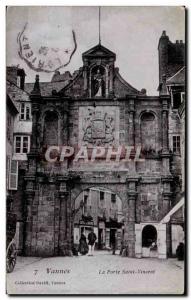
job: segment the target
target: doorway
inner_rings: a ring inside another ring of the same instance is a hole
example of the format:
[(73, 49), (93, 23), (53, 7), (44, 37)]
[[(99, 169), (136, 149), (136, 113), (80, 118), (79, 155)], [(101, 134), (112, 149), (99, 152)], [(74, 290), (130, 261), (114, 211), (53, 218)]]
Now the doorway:
[(98, 234), (98, 249), (101, 250), (103, 249), (103, 229), (102, 228), (100, 229), (99, 227)]
[(110, 248), (112, 248), (114, 244), (115, 246), (117, 244), (116, 237), (116, 231), (118, 230), (111, 228), (110, 231)]
[(157, 232), (156, 228), (152, 225), (147, 225), (143, 228), (142, 235), (142, 249), (143, 257), (158, 257), (157, 240)]

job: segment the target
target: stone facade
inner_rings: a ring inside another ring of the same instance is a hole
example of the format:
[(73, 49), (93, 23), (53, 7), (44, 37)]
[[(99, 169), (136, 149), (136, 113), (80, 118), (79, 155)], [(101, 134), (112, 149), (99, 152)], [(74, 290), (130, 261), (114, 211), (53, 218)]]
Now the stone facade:
[[(51, 83), (40, 83), (38, 75), (33, 86), (29, 84), (24, 86), (30, 93), (30, 99), (32, 106), (32, 130), (30, 151), (28, 155), (28, 170), (24, 177), (24, 194), (22, 198), (24, 222), (23, 243), (23, 254), (30, 256), (72, 255), (74, 226), (74, 221), (76, 214), (80, 214), (80, 206), (76, 205), (76, 200), (83, 191), (93, 188), (109, 190), (121, 199), (124, 227), (122, 243), (127, 252), (129, 257), (138, 257), (147, 256), (144, 246), (151, 240), (156, 242), (157, 248), (154, 254), (160, 258), (165, 258), (171, 254), (171, 227), (165, 224), (160, 224), (160, 220), (168, 213), (173, 203), (175, 195), (174, 185), (175, 175), (171, 169), (173, 158), (170, 147), (170, 134), (175, 130), (179, 130), (180, 125), (176, 115), (172, 118), (171, 107), (171, 99), (162, 76), (165, 69), (166, 53), (161, 41), (166, 39), (163, 34), (159, 43), (159, 59), (160, 79), (159, 84), (160, 96), (147, 96), (145, 90), (139, 91), (126, 82), (119, 74), (119, 69), (115, 67), (116, 54), (99, 44), (83, 54), (83, 67), (72, 75), (62, 76), (56, 73)], [(44, 155), (49, 146), (70, 146), (74, 148), (74, 158), (82, 146), (88, 148), (86, 159), (75, 159), (68, 157), (64, 161), (60, 161), (61, 154), (57, 154), (56, 161), (48, 162)], [(91, 161), (90, 155), (95, 147), (104, 148), (103, 156)], [(120, 147), (132, 146), (129, 160), (123, 153), (117, 152)], [(108, 151), (113, 151), (112, 159), (107, 162)], [(147, 241), (143, 241), (143, 232), (147, 233)], [(136, 157), (136, 149), (141, 149), (140, 156)], [(175, 164), (176, 171), (179, 164)], [(117, 154), (119, 159), (115, 160)], [(62, 81), (66, 76), (66, 81)]]

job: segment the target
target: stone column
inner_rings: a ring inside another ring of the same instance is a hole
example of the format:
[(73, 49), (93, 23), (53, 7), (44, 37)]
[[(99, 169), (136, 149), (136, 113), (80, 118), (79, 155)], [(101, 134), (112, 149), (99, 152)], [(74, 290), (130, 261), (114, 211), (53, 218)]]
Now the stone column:
[(160, 96), (160, 97), (162, 101), (162, 155), (161, 153), (162, 161), (162, 168), (163, 174), (170, 174), (170, 158), (169, 147), (169, 143), (168, 138), (169, 140), (168, 133), (168, 103), (169, 99), (168, 96)]
[(135, 257), (135, 214), (136, 198), (136, 194), (134, 193), (128, 193), (128, 203), (129, 211), (128, 228), (128, 256), (131, 257)]
[[(134, 98), (131, 98), (134, 96), (131, 96), (130, 100), (129, 98), (128, 107), (129, 118), (128, 131), (128, 143), (127, 145), (135, 148), (135, 119), (134, 121), (135, 107)], [(135, 173), (135, 163), (134, 159), (130, 161), (129, 160), (128, 165), (129, 169), (131, 173)], [(135, 150), (136, 152), (136, 149)]]
[(59, 192), (60, 202), (60, 215), (59, 234), (59, 255), (64, 256), (68, 255), (70, 256), (72, 255), (71, 246), (72, 248), (71, 241), (71, 218), (70, 214), (71, 214), (70, 208), (69, 193), (67, 189), (67, 185), (66, 181), (61, 178), (59, 178), (60, 182), (60, 188)]
[(129, 99), (129, 106), (128, 110), (129, 114), (129, 144), (127, 145), (131, 146), (135, 146), (135, 131), (134, 116), (135, 110), (134, 99)]
[(38, 123), (39, 114), (40, 110), (41, 94), (39, 80), (39, 75), (36, 75), (36, 77), (33, 89), (31, 93), (30, 97), (32, 104), (32, 127), (31, 146), (31, 153), (36, 152), (37, 146), (38, 128), (37, 129)]
[(32, 103), (32, 128), (31, 145), (31, 152), (34, 152), (36, 150), (37, 146), (37, 139), (38, 133), (37, 126), (39, 110), (39, 105), (36, 103)]
[(128, 208), (127, 213), (128, 213), (126, 228), (125, 227), (127, 241), (126, 242), (128, 249), (128, 256), (131, 257), (135, 257), (135, 232), (136, 212), (136, 202), (137, 194), (136, 187), (138, 180), (137, 178), (127, 178), (128, 192), (127, 191), (128, 199)]
[[(38, 127), (39, 110), (40, 108), (38, 103), (32, 103), (32, 131), (30, 148), (30, 152), (27, 154), (28, 158), (28, 174), (36, 174), (37, 164), (36, 162), (38, 154), (38, 145), (37, 141), (39, 136)], [(32, 99), (31, 97), (31, 101), (33, 101)]]
[(166, 105), (167, 107), (167, 103), (163, 103), (162, 118), (162, 139), (163, 143), (162, 148), (165, 153), (169, 151), (168, 140), (168, 111)]
[[(162, 177), (163, 187), (163, 195), (162, 193), (163, 199), (162, 207), (163, 217), (166, 215), (167, 215), (171, 208), (171, 200), (172, 196), (171, 187), (172, 178), (170, 177), (164, 177), (163, 179)], [(166, 231), (166, 237), (167, 253), (167, 257), (171, 256), (172, 254), (172, 246), (171, 229), (171, 222), (170, 220), (168, 224), (167, 222)]]
[(110, 67), (106, 66), (105, 71), (105, 94), (106, 98), (108, 98), (109, 92), (109, 72), (108, 68)]
[(32, 245), (33, 223), (33, 219), (32, 210), (33, 201), (35, 193), (35, 189), (34, 185), (35, 181), (35, 176), (27, 176), (25, 177), (26, 183), (25, 197), (24, 210), (24, 221), (25, 219), (24, 228), (24, 254), (28, 256), (36, 255), (35, 254), (34, 247), (31, 247), (35, 245)]
[(112, 95), (114, 94), (113, 83), (113, 65), (111, 65), (109, 71), (110, 69), (109, 83), (109, 94)]
[(84, 69), (84, 90), (86, 91), (88, 88), (88, 68), (85, 64)]

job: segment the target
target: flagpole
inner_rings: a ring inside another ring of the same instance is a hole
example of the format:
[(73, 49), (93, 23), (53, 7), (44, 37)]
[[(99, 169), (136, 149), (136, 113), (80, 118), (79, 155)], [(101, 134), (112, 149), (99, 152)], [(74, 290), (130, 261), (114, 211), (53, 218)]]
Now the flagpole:
[(101, 44), (101, 35), (100, 28), (101, 14), (101, 8), (99, 5), (99, 44)]

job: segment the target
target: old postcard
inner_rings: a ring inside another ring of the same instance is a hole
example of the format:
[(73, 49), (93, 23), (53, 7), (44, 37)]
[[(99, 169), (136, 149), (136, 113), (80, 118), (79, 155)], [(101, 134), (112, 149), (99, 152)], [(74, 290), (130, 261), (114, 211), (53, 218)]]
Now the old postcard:
[(6, 169), (7, 248), (6, 258), (7, 276), (6, 289), (8, 294), (115, 295), (146, 294), (163, 295), (179, 295), (185, 293), (185, 274), (184, 270), (185, 252), (185, 107), (186, 95), (185, 76), (186, 72), (185, 57), (185, 8), (180, 6), (136, 7), (122, 7), (8, 6), (6, 13), (6, 123)]

